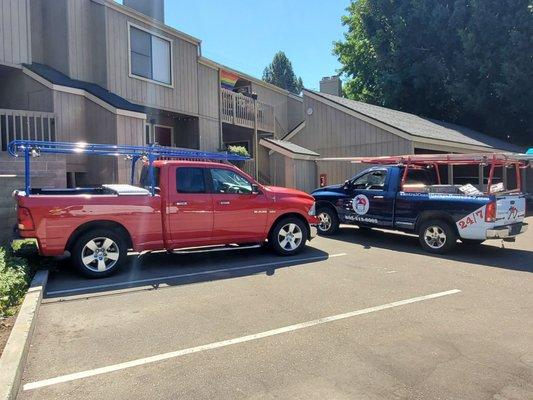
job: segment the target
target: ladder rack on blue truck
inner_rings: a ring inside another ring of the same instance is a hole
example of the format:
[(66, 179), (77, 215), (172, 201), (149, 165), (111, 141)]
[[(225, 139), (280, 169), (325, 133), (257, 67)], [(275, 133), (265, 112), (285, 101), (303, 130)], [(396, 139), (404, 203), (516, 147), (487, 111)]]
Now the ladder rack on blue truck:
[(15, 157), (24, 156), (25, 164), (25, 191), (26, 195), (30, 195), (30, 159), (45, 154), (80, 154), (110, 156), (123, 156), (132, 161), (131, 172), (131, 184), (134, 184), (136, 162), (140, 159), (148, 163), (149, 168), (150, 188), (150, 194), (155, 195), (155, 178), (153, 162), (159, 158), (188, 159), (211, 161), (244, 161), (250, 158), (225, 152), (205, 152), (197, 150), (159, 146), (160, 145), (153, 144), (146, 146), (139, 146), (104, 144), (96, 144), (81, 142), (74, 143), (70, 142), (58, 142), (31, 140), (15, 140), (9, 143), (8, 152), (11, 156)]

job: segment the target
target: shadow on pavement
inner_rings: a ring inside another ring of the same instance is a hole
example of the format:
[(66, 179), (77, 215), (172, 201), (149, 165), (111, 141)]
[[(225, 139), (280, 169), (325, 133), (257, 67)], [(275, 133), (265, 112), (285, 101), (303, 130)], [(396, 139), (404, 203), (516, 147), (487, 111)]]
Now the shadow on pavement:
[[(424, 255), (432, 257), (484, 266), (501, 268), (518, 271), (533, 272), (533, 251), (510, 248), (503, 248), (485, 244), (477, 245), (467, 245), (458, 243), (456, 248), (449, 253), (442, 255), (431, 254), (423, 250), (420, 246), (417, 236), (394, 232), (371, 229), (367, 229), (361, 230), (355, 227), (341, 227), (337, 234), (328, 238), (345, 242), (359, 245), (366, 249), (378, 248), (407, 253)], [(523, 237), (516, 240), (528, 240)], [(509, 246), (505, 242), (503, 246)]]
[(309, 246), (301, 253), (291, 257), (282, 257), (274, 255), (268, 249), (246, 250), (237, 250), (229, 252), (189, 254), (172, 254), (165, 252), (158, 252), (142, 254), (130, 254), (126, 263), (117, 273), (109, 277), (100, 279), (93, 279), (85, 278), (76, 272), (66, 260), (57, 270), (51, 272), (44, 298), (65, 298), (70, 296), (85, 295), (100, 293), (104, 294), (118, 290), (135, 288), (154, 289), (164, 286), (175, 286), (240, 277), (265, 273), (268, 276), (273, 276), (278, 269), (299, 266), (328, 259), (330, 254)]

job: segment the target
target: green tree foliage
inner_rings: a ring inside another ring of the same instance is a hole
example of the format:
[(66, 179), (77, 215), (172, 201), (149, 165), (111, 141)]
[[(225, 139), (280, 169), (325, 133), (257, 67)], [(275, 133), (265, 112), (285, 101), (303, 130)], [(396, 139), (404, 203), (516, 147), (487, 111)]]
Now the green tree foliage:
[(334, 44), (334, 51), (342, 65), (341, 71), (348, 77), (344, 90), (347, 97), (434, 118), (455, 122), (517, 143), (532, 144), (533, 135), (533, 0), (353, 0), (342, 22), (347, 28), (344, 39)]
[(283, 51), (279, 51), (274, 56), (272, 63), (264, 69), (263, 76), (263, 80), (293, 93), (298, 94), (303, 90), (303, 83), (301, 78), (297, 78), (293, 70), (292, 64)]

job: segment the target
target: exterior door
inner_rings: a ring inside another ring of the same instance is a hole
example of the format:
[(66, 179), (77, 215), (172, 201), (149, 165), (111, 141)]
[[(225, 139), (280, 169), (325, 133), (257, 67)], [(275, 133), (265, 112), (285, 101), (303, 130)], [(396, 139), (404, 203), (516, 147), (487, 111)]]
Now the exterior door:
[(213, 194), (214, 216), (213, 239), (221, 243), (243, 243), (264, 241), (266, 234), (266, 227), (268, 216), (269, 201), (264, 193), (252, 193), (252, 183), (243, 176), (230, 169), (220, 168), (212, 168), (210, 172), (210, 181)]
[(346, 215), (346, 219), (361, 225), (389, 227), (393, 225), (393, 214), (395, 195), (395, 191), (388, 191), (388, 180), (389, 182), (388, 170), (384, 169), (375, 169), (365, 174), (358, 177), (351, 183), (352, 197), (350, 212)]
[(213, 227), (213, 197), (208, 189), (206, 177), (207, 169), (195, 167), (177, 167), (169, 176), (169, 195), (167, 211), (169, 215), (167, 219), (169, 226), (166, 230), (170, 232), (172, 246), (175, 248), (207, 245), (211, 244)]
[(154, 138), (155, 142), (162, 146), (166, 146), (170, 147), (173, 145), (172, 136), (172, 128), (170, 127), (154, 125)]

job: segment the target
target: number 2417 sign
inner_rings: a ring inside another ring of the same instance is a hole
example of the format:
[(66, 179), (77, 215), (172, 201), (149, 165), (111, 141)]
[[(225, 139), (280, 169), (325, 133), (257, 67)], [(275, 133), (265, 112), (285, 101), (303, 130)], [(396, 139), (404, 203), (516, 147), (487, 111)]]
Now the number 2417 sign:
[(483, 212), (483, 208), (481, 208), (468, 215), (459, 221), (458, 224), (460, 229), (464, 229), (479, 222), (483, 221), (484, 216)]

